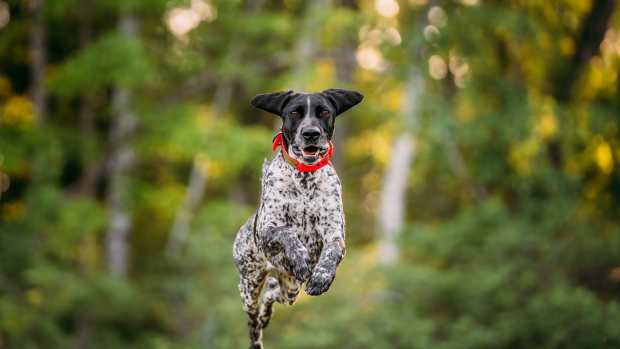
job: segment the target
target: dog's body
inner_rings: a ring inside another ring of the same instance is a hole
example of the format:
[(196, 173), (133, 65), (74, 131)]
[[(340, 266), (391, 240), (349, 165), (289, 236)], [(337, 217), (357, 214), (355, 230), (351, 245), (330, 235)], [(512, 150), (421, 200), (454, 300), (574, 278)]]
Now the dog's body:
[(306, 294), (319, 295), (327, 291), (335, 276), (336, 270), (345, 252), (345, 226), (340, 181), (333, 167), (328, 165), (312, 171), (302, 172), (291, 163), (306, 164), (317, 163), (331, 146), (335, 116), (343, 112), (361, 101), (362, 97), (358, 92), (342, 90), (327, 90), (316, 94), (302, 94), (290, 92), (259, 95), (251, 102), (255, 106), (279, 115), (283, 118), (283, 150), (279, 152), (271, 163), (266, 162), (263, 166), (262, 187), (260, 205), (256, 212), (241, 228), (236, 237), (233, 249), (234, 260), (240, 275), (239, 287), (244, 309), (249, 317), (251, 348), (262, 348), (262, 329), (266, 327), (270, 319), (274, 302), (290, 305), (294, 303), (301, 289), (302, 284), (306, 282)]
[[(244, 225), (240, 230), (234, 243), (234, 259), (241, 275), (239, 288), (245, 310), (250, 317), (250, 334), (253, 342), (260, 342), (260, 330), (266, 326), (269, 320), (273, 302), (290, 305), (294, 303), (300, 291), (302, 283), (312, 273), (309, 286), (314, 284), (318, 291), (325, 291), (335, 276), (335, 269), (344, 253), (344, 221), (339, 180), (332, 166), (327, 166), (315, 172), (304, 173), (296, 171), (284, 158), (280, 152), (270, 164), (265, 164), (262, 183), (263, 192), (259, 209)], [(260, 300), (259, 295), (266, 280), (267, 289)], [(322, 258), (322, 267), (316, 268), (317, 264)]]

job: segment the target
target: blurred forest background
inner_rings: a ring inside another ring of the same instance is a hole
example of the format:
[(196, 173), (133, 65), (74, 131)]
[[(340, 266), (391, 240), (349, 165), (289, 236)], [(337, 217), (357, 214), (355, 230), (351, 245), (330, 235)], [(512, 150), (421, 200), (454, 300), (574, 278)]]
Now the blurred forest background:
[(276, 306), (275, 316), (265, 335), (266, 348), (431, 348), (435, 349), (504, 348), (620, 348), (620, 10), (614, 0), (190, 0), (0, 0), (0, 349), (103, 348), (243, 348), (247, 346), (245, 313), (241, 309), (231, 251), (234, 233), (256, 207), (262, 158), (270, 157), (271, 141), (280, 120), (251, 108), (248, 101), (257, 93), (289, 89), (315, 91), (330, 87), (355, 88), (366, 96), (364, 103), (338, 120), (335, 163), (344, 184), (348, 253), (329, 292), (318, 298), (302, 296), (295, 307)]

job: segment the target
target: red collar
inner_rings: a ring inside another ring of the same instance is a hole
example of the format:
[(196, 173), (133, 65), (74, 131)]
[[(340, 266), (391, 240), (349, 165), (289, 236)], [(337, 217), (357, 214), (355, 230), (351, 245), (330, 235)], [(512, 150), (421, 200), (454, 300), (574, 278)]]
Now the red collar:
[(329, 147), (326, 154), (319, 160), (313, 164), (309, 165), (305, 164), (294, 158), (289, 155), (284, 144), (283, 139), (283, 133), (279, 132), (274, 138), (272, 146), (272, 150), (275, 151), (280, 145), (283, 155), (287, 161), (294, 165), (297, 170), (301, 172), (313, 172), (320, 169), (325, 166), (331, 163), (330, 159), (333, 154), (333, 145), (331, 141), (329, 143)]

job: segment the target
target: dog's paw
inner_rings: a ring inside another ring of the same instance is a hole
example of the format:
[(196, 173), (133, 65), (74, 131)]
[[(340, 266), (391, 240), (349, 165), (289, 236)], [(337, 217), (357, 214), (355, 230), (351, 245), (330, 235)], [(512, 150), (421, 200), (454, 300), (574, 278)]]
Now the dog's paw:
[(322, 294), (328, 290), (335, 277), (335, 274), (321, 268), (317, 268), (312, 275), (306, 286), (306, 290), (305, 291), (308, 295), (315, 296)]

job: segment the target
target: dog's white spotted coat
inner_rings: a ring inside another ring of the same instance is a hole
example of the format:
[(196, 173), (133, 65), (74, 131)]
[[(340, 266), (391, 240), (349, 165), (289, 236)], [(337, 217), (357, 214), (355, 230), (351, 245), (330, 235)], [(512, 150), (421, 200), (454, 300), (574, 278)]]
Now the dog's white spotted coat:
[[(341, 184), (334, 168), (330, 165), (313, 172), (300, 172), (287, 162), (280, 151), (271, 163), (265, 162), (263, 169), (261, 201), (258, 211), (242, 226), (235, 239), (233, 250), (234, 261), (240, 273), (240, 282), (239, 287), (244, 309), (249, 315), (250, 335), (254, 348), (262, 348), (262, 330), (268, 323), (271, 315), (273, 302), (292, 305), (300, 292), (302, 284), (306, 282), (306, 292), (314, 296), (326, 292), (335, 277), (336, 269), (345, 252), (345, 225), (341, 193)], [(265, 291), (260, 297), (264, 285)]]

